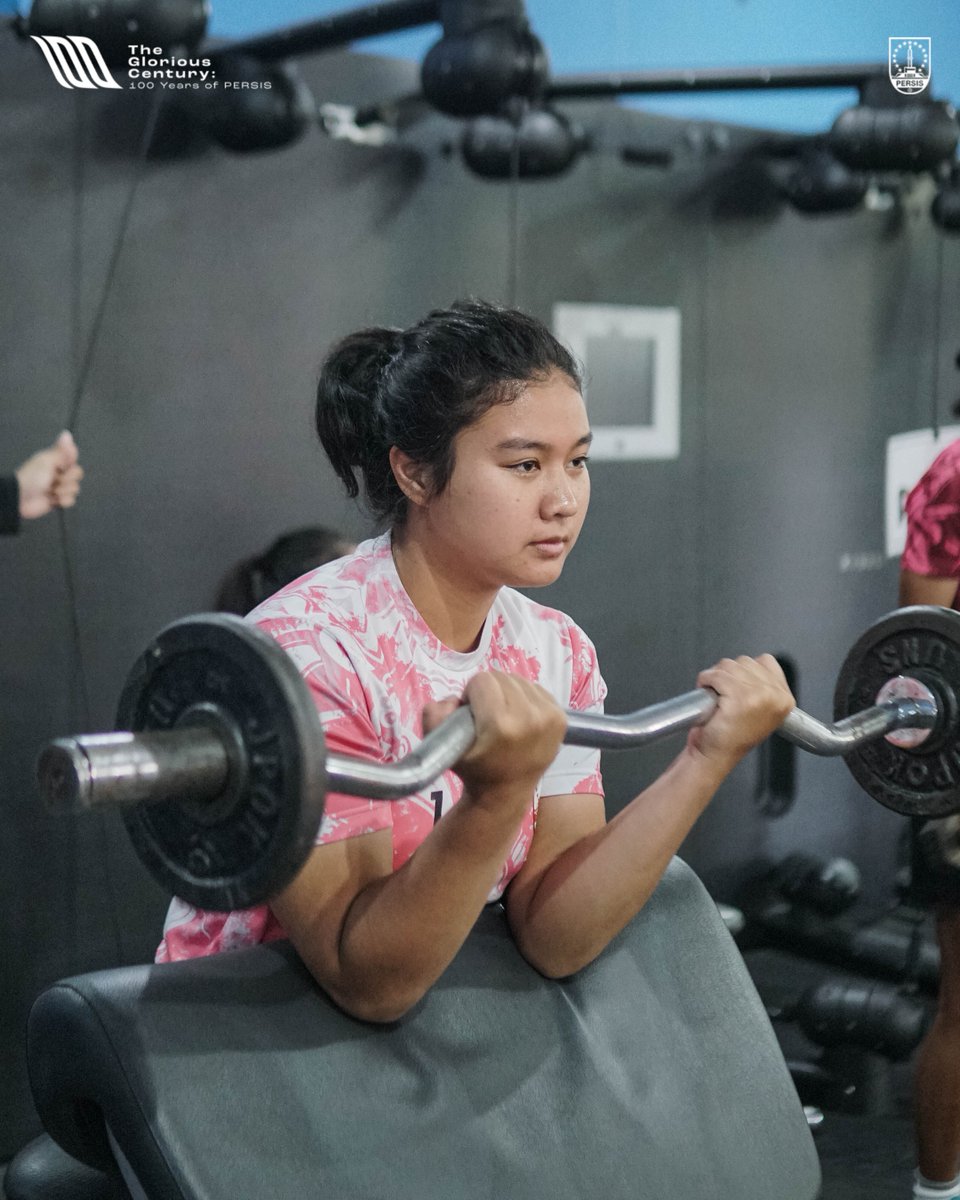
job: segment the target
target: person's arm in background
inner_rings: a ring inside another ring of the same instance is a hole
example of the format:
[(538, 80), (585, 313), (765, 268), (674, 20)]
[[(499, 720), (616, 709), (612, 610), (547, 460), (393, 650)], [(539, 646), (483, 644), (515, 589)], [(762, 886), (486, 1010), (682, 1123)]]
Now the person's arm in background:
[(78, 450), (71, 434), (64, 430), (53, 445), (34, 454), (21, 465), (13, 476), (0, 478), (0, 533), (17, 533), (21, 519), (34, 519), (44, 516), (55, 508), (66, 508), (75, 505), (83, 470), (78, 463)]
[(959, 579), (936, 576), (925, 576), (909, 570), (901, 570), (899, 588), (899, 606), (918, 605), (931, 605), (952, 608), (957, 592)]
[(906, 534), (904, 550), (900, 561), (899, 606), (917, 605), (954, 606), (960, 579), (960, 475), (955, 466), (954, 444), (935, 460), (908, 495), (905, 502)]

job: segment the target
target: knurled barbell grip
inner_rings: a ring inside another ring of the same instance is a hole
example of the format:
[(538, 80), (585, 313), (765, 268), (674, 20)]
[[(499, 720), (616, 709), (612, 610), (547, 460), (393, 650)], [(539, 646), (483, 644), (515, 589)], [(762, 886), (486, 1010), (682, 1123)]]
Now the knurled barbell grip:
[[(223, 788), (229, 769), (229, 749), (222, 738), (213, 728), (195, 727), (165, 731), (95, 735), (55, 740), (41, 753), (37, 770), (41, 794), (50, 808), (79, 811), (129, 806), (168, 799), (211, 800)], [(326, 757), (327, 790), (379, 800), (401, 799), (427, 786), (461, 757), (476, 736), (471, 709), (464, 706), (425, 737), (416, 749), (396, 763), (378, 763), (330, 752)], [(696, 690), (623, 716), (568, 711), (565, 743), (604, 749), (635, 748), (706, 722), (716, 707), (716, 695), (708, 689)], [(780, 735), (807, 751), (822, 756), (839, 756), (860, 744), (901, 728), (932, 728), (939, 714), (935, 702), (909, 699), (874, 706), (829, 726), (794, 708), (779, 728)]]

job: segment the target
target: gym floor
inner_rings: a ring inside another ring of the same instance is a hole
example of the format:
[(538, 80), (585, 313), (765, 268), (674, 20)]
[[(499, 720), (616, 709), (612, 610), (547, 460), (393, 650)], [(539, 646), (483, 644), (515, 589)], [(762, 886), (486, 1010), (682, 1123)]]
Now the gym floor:
[(908, 1200), (912, 1193), (912, 1174), (914, 1166), (911, 1123), (904, 1116), (876, 1117), (828, 1114), (816, 1138), (824, 1179), (821, 1200)]
[[(827, 1111), (815, 1137), (823, 1172), (822, 1200), (910, 1200), (915, 1162), (911, 1112), (912, 1062), (890, 1064), (889, 1110), (878, 1116)], [(826, 978), (864, 981), (862, 976), (845, 975), (842, 971), (776, 951), (748, 951), (744, 957), (762, 997), (770, 1005), (778, 1006), (801, 994), (807, 987)], [(775, 1028), (786, 1057), (814, 1061), (819, 1051), (792, 1025), (775, 1022)]]

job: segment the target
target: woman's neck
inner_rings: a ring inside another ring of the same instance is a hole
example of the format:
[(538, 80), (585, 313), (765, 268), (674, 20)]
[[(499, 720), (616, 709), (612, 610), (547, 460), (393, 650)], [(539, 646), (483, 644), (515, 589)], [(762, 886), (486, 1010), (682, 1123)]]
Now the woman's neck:
[(461, 653), (469, 652), (477, 646), (488, 614), (499, 589), (472, 585), (464, 579), (463, 564), (449, 561), (409, 529), (393, 531), (392, 550), (397, 573), (406, 592), (426, 624), (444, 646)]

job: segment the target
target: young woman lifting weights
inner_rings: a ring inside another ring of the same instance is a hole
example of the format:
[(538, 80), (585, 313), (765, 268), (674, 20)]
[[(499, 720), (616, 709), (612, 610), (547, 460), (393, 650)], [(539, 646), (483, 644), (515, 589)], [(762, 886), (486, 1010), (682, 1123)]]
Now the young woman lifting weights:
[(571, 619), (514, 591), (548, 585), (557, 579), (582, 529), (591, 492), (587, 464), (590, 433), (576, 363), (543, 324), (527, 315), (478, 301), (435, 311), (407, 330), (367, 329), (340, 341), (323, 364), (317, 395), (317, 429), (325, 451), (351, 497), (363, 486), (370, 506), (389, 530), (281, 590), (249, 616), (291, 654), (313, 694), (331, 751), (389, 761), (399, 759), (461, 702), (469, 702), (475, 717), (477, 740), (454, 768), (420, 794), (386, 804), (330, 794), (315, 847), (299, 875), (266, 906), (227, 914), (200, 912), (173, 901), (157, 958), (164, 962), (288, 936), (321, 986), (345, 1010), (370, 1022), (396, 1020), (420, 999), (449, 964), (486, 903), (501, 897), (520, 953), (544, 976), (566, 977), (590, 962), (645, 903), (684, 837), (735, 763), (779, 725), (795, 702), (773, 657), (723, 659), (696, 679), (719, 695), (717, 708), (662, 775), (606, 823), (598, 751), (563, 745), (564, 708), (600, 711), (606, 693), (593, 645)]

